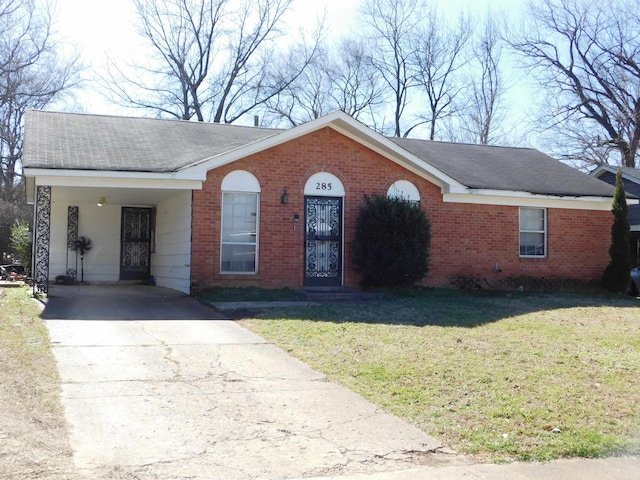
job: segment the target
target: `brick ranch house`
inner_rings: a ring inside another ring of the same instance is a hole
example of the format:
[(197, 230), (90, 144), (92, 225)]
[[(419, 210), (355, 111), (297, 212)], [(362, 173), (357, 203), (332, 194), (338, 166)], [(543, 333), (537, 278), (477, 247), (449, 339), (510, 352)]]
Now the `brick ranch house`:
[[(209, 286), (312, 287), (357, 287), (360, 281), (351, 263), (350, 246), (358, 213), (365, 194), (398, 195), (418, 203), (432, 222), (431, 267), (425, 285), (448, 286), (457, 275), (469, 275), (498, 283), (509, 277), (549, 277), (587, 281), (599, 279), (608, 261), (613, 187), (532, 149), (471, 145), (384, 137), (343, 113), (336, 112), (288, 130), (138, 118), (30, 111), (26, 117), (23, 164), (29, 201), (35, 203), (34, 272), (37, 289), (47, 291), (49, 283), (67, 277), (94, 283), (126, 281), (151, 282), (187, 293)], [(92, 247), (81, 260), (72, 248), (79, 237), (89, 238)]]

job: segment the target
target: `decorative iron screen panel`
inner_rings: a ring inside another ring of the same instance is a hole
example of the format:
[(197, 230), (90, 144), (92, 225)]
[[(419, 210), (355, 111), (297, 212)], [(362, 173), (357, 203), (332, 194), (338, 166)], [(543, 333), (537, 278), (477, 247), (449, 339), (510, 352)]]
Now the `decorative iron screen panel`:
[(51, 186), (37, 186), (36, 209), (34, 256), (34, 270), (33, 274), (34, 280), (34, 291), (37, 292), (47, 294), (48, 290), (49, 262), (50, 242), (51, 208)]
[(121, 233), (122, 237), (121, 252), (120, 278), (123, 280), (148, 280), (150, 271), (151, 229), (151, 209), (147, 208), (122, 207), (122, 222)]
[(305, 285), (341, 286), (342, 242), (342, 199), (330, 197), (305, 197)]
[[(75, 244), (78, 239), (79, 219), (79, 206), (68, 206), (67, 242), (67, 250), (66, 275), (69, 277), (75, 282), (78, 268), (77, 267), (77, 251), (70, 260), (69, 251), (75, 250)], [(72, 263), (69, 262), (72, 258)]]

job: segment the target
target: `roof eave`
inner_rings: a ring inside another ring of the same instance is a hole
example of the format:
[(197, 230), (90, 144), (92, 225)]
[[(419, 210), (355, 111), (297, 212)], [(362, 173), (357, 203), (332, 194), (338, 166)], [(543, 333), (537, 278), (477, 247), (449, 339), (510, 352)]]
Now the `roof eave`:
[[(466, 193), (455, 193), (445, 194), (443, 198), (444, 202), (460, 203), (483, 204), (510, 206), (554, 208), (562, 208), (584, 210), (593, 210), (610, 211), (612, 204), (612, 197), (593, 195), (559, 195), (539, 194), (521, 191), (480, 189), (468, 189)], [(638, 199), (632, 199), (629, 204), (638, 204)]]
[(36, 168), (25, 167), (23, 171), (28, 183), (32, 182), (34, 192), (36, 186), (44, 185), (70, 187), (81, 187), (130, 188), (151, 188), (180, 189), (197, 190), (202, 188), (202, 180), (181, 172), (173, 172), (161, 173), (153, 172), (86, 170), (71, 170)]

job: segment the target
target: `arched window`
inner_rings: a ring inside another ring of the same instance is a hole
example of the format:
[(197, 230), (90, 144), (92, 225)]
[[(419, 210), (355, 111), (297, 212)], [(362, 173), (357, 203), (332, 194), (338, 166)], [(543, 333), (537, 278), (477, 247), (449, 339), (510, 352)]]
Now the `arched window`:
[(260, 185), (256, 177), (247, 171), (239, 170), (228, 174), (222, 181), (222, 215), (221, 238), (221, 273), (255, 274), (258, 270), (258, 246)]
[(400, 198), (416, 204), (420, 204), (420, 194), (416, 186), (412, 183), (406, 180), (398, 180), (391, 185), (388, 189), (387, 196), (391, 198)]

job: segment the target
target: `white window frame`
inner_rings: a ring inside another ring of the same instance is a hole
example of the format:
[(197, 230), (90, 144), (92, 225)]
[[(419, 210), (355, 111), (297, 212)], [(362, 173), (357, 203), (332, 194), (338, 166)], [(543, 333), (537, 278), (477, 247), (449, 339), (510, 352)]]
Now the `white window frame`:
[[(260, 220), (260, 185), (256, 178), (249, 172), (239, 170), (230, 173), (224, 178), (222, 183), (220, 245), (220, 274), (247, 275), (256, 275), (259, 270), (259, 242)], [(255, 195), (256, 211), (255, 232), (250, 234), (254, 237), (254, 242), (232, 242), (224, 240), (225, 197), (229, 194)], [(249, 245), (254, 246), (254, 251), (255, 259), (253, 271), (245, 271), (225, 270), (223, 260), (223, 251), (225, 245)]]
[[(546, 208), (538, 207), (519, 207), (519, 258), (546, 258), (548, 254), (547, 237), (548, 228), (547, 226), (548, 212)], [(521, 254), (522, 245), (522, 241), (521, 237), (523, 233), (528, 233), (543, 234), (543, 248), (544, 250), (542, 254)], [(543, 212), (543, 230), (532, 230), (523, 228), (522, 222), (523, 210), (535, 210)]]

